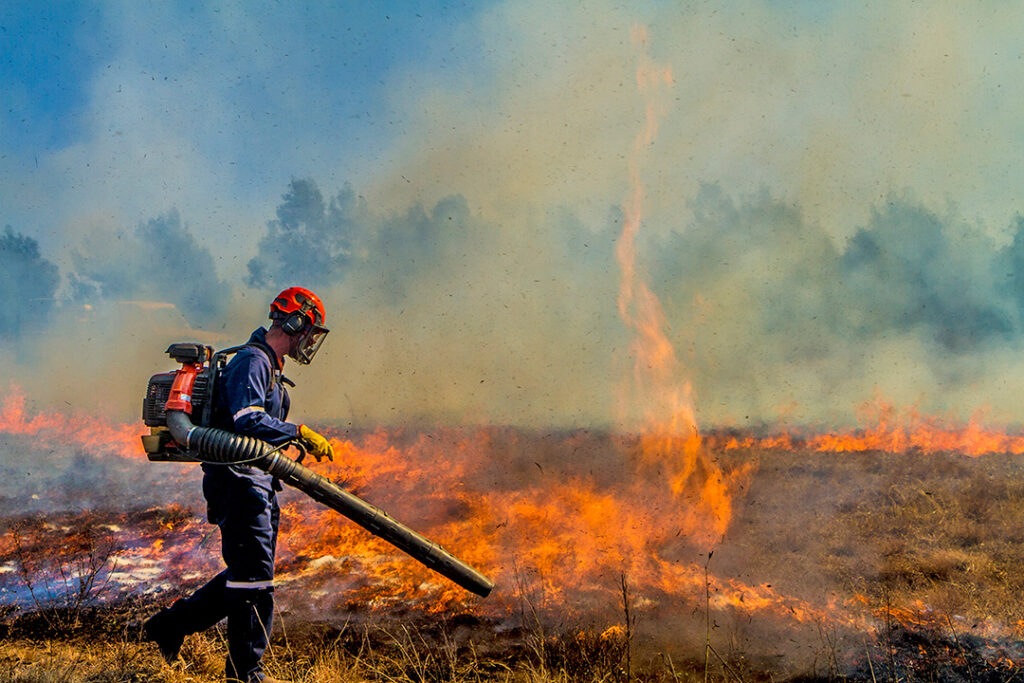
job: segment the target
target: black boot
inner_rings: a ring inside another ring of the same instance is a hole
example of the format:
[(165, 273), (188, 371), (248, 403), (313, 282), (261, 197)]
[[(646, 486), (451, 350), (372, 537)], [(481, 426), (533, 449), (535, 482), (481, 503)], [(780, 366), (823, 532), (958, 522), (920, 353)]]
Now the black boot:
[(226, 572), (222, 572), (188, 597), (177, 600), (169, 607), (161, 610), (142, 625), (146, 638), (156, 643), (165, 659), (170, 663), (174, 662), (177, 658), (186, 635), (207, 629), (211, 627), (226, 616), (227, 597), (225, 592)]
[(172, 664), (177, 660), (184, 641), (184, 634), (174, 627), (173, 620), (170, 616), (169, 610), (164, 609), (144, 622), (143, 629), (146, 638), (156, 643), (163, 657), (168, 664)]

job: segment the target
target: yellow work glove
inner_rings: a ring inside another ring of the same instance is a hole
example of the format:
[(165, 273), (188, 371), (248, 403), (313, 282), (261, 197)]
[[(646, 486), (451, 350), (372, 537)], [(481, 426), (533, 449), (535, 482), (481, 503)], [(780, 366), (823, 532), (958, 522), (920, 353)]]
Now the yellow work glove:
[(309, 452), (320, 462), (325, 456), (328, 460), (333, 461), (333, 450), (328, 440), (318, 433), (304, 425), (299, 425), (299, 437), (307, 447)]

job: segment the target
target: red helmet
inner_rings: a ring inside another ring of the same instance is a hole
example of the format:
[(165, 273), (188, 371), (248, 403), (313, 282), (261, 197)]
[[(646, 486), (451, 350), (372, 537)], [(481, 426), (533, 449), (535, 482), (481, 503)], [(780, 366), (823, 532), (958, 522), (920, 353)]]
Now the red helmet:
[(293, 337), (298, 336), (293, 353), (288, 354), (302, 364), (308, 364), (316, 353), (329, 330), (323, 326), (325, 319), (325, 308), (320, 298), (310, 290), (300, 287), (291, 287), (282, 291), (273, 301), (270, 308), (270, 318), (276, 322), (286, 334)]

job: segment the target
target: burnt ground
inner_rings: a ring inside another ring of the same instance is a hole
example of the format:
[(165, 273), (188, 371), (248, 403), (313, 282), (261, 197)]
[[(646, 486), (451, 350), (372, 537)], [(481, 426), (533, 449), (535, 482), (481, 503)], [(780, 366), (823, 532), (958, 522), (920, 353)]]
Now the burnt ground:
[[(285, 610), (277, 622), (272, 672), (299, 680), (467, 681), (512, 680), (624, 680), (628, 677), (650, 680), (734, 680), (1005, 681), (1024, 678), (1022, 645), (1024, 564), (1024, 456), (996, 455), (970, 458), (955, 454), (828, 454), (774, 451), (732, 451), (718, 456), (726, 469), (756, 460), (757, 468), (738, 497), (734, 522), (708, 562), (709, 571), (818, 605), (835, 605), (828, 617), (798, 624), (733, 607), (709, 609), (700, 604), (668, 604), (657, 595), (631, 594), (628, 637), (621, 602), (612, 602), (599, 620), (572, 611), (533, 610), (522, 600), (516, 614), (481, 616), (452, 609), (438, 613), (363, 605), (321, 619)], [(173, 670), (161, 664), (152, 647), (139, 641), (138, 626), (143, 615), (188, 586), (189, 578), (177, 577), (185, 583), (152, 592), (112, 593), (97, 582), (78, 601), (49, 586), (50, 602), (6, 599), (0, 624), (0, 680), (216, 680), (223, 656), (222, 636), (216, 631), (189, 638), (184, 664)], [(4, 521), (0, 566), (10, 568), (0, 578), (11, 591), (19, 590), (18, 559), (11, 545), (12, 528), (51, 534), (49, 541), (33, 547), (23, 540), (20, 553), (39, 554), (62, 532), (88, 520), (93, 529), (133, 521), (157, 529), (189, 524), (196, 512), (179, 506), (10, 515)]]

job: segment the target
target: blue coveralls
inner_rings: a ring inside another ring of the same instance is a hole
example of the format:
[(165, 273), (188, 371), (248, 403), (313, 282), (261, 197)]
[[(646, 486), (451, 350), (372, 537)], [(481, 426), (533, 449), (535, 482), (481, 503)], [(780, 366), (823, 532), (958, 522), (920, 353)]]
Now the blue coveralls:
[[(269, 474), (244, 465), (204, 465), (203, 492), (208, 504), (208, 522), (220, 526), (223, 558), (227, 568), (190, 596), (174, 603), (164, 614), (185, 634), (205, 630), (227, 616), (228, 656), (226, 666), (227, 678), (258, 682), (263, 676), (260, 660), (266, 649), (272, 621), (274, 560), (279, 518), (279, 510), (275, 489), (278, 485)], [(281, 380), (281, 361), (266, 343), (264, 328), (253, 332), (245, 348), (236, 353), (218, 378), (210, 426), (261, 439), (275, 445), (297, 437), (298, 425), (285, 422), (291, 402)]]

